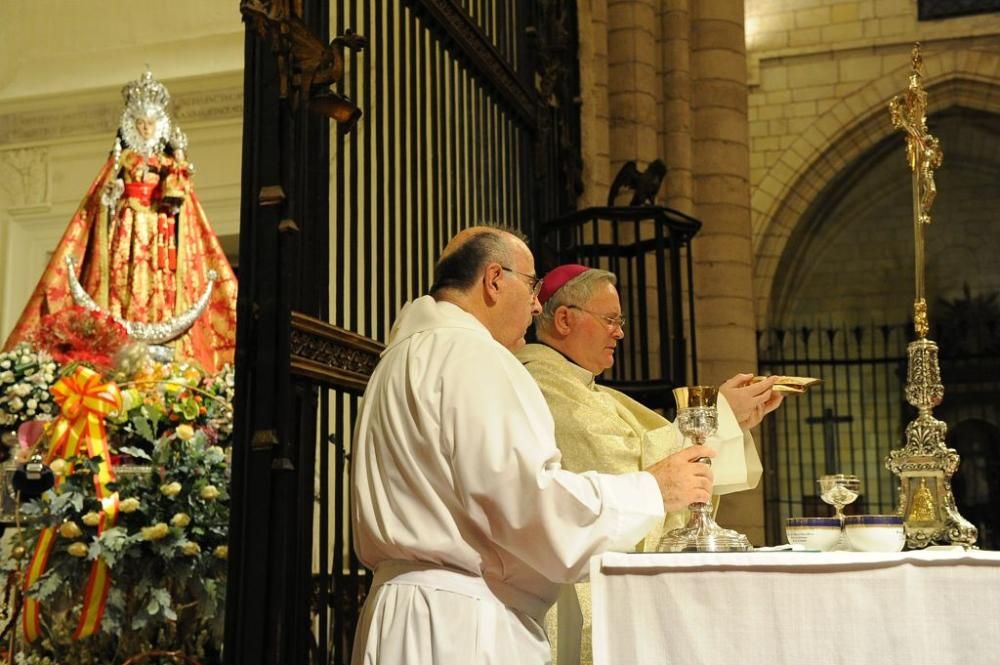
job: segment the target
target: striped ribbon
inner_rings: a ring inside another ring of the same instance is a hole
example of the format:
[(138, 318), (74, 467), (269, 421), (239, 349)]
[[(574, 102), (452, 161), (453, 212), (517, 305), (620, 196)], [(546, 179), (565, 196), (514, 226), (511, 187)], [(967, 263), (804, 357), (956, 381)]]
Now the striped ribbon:
[[(115, 525), (118, 513), (118, 493), (108, 493), (107, 484), (115, 480), (105, 428), (105, 417), (122, 408), (122, 398), (117, 385), (112, 382), (104, 382), (100, 374), (81, 365), (71, 376), (64, 377), (50, 389), (60, 409), (60, 417), (54, 422), (50, 438), (50, 445), (45, 461), (49, 463), (58, 458), (73, 459), (84, 449), (91, 458), (99, 455), (102, 459), (93, 480), (97, 496), (103, 508), (98, 526), (98, 534)], [(73, 638), (78, 639), (89, 636), (99, 629), (111, 583), (108, 568), (104, 560), (99, 557), (94, 560), (85, 589), (82, 613)], [(24, 584), (25, 591), (44, 573), (48, 558), (57, 536), (56, 527), (48, 527), (40, 533), (28, 569)], [(40, 603), (26, 594), (22, 624), (24, 636), (29, 643), (41, 635)], [(57, 488), (61, 477), (56, 480)]]

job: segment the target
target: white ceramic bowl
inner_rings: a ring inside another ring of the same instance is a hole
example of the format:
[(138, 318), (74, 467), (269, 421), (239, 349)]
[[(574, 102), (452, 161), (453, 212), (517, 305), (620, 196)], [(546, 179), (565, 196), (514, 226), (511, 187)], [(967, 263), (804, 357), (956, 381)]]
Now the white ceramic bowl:
[(829, 551), (836, 545), (841, 536), (841, 525), (839, 519), (835, 517), (791, 517), (786, 520), (785, 532), (788, 543), (795, 545), (800, 545), (809, 550)]
[(905, 535), (902, 518), (897, 515), (850, 515), (845, 517), (845, 531), (848, 543), (853, 550), (865, 552), (897, 552), (902, 550), (905, 544)]

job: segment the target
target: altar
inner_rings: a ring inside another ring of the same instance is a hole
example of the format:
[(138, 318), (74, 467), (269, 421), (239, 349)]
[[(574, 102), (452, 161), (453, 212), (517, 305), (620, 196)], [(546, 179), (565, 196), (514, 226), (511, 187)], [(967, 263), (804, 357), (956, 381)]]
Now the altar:
[(997, 661), (997, 615), (1000, 611), (1000, 552), (932, 549), (898, 553), (790, 552), (644, 554), (608, 553), (591, 559), (593, 610), (593, 661), (595, 665), (798, 665), (818, 662), (826, 665), (988, 663)]

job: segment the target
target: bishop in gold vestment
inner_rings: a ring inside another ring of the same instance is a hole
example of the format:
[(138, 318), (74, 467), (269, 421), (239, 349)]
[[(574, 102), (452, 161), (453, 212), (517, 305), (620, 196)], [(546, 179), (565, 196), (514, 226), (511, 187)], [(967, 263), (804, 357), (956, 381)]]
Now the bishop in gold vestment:
[[(595, 383), (596, 376), (612, 365), (616, 343), (623, 337), (621, 308), (613, 273), (574, 265), (558, 267), (544, 277), (539, 299), (545, 309), (535, 320), (540, 343), (526, 345), (517, 355), (542, 390), (554, 418), (557, 444), (562, 453), (562, 467), (577, 472), (627, 473), (640, 470), (682, 449), (683, 439), (670, 421), (620, 392)], [(706, 444), (719, 452), (713, 463), (716, 495), (754, 488), (758, 483), (763, 469), (749, 430), (780, 403), (781, 396), (771, 391), (773, 379), (750, 385), (751, 374), (742, 374), (727, 381), (720, 390), (718, 431)], [(558, 665), (591, 663), (589, 584), (583, 583), (565, 588), (557, 606), (558, 622), (550, 612), (548, 627)], [(654, 550), (663, 532), (685, 525), (688, 511), (669, 513), (664, 522), (653, 528), (635, 547), (639, 550)]]

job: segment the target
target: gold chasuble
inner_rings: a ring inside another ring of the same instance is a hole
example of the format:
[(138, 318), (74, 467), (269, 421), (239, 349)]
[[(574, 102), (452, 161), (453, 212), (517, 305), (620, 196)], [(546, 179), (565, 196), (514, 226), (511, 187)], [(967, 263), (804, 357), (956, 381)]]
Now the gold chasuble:
[[(562, 453), (562, 468), (575, 472), (625, 473), (638, 471), (681, 449), (684, 441), (669, 420), (618, 391), (596, 384), (594, 374), (572, 362), (561, 353), (543, 344), (528, 344), (516, 354), (538, 384), (553, 415), (557, 445)], [(751, 436), (743, 432), (725, 398), (719, 394), (719, 429), (706, 443), (719, 452), (713, 460), (714, 494), (719, 495), (756, 487), (762, 474), (762, 466)], [(591, 637), (591, 607), (589, 582), (567, 586), (546, 621), (554, 659), (560, 665), (588, 664), (592, 662)], [(654, 528), (636, 546), (636, 551), (653, 551), (664, 532), (684, 525), (689, 517), (685, 510), (667, 514), (663, 524)]]

